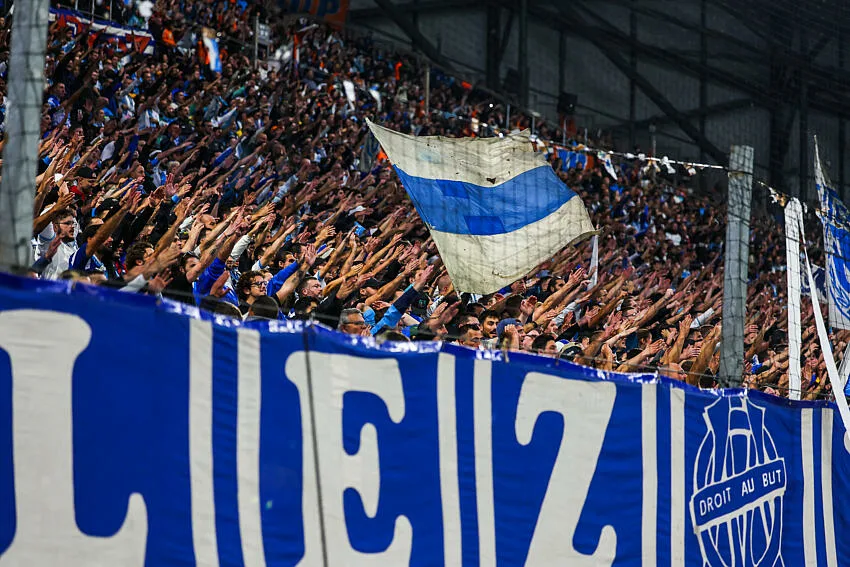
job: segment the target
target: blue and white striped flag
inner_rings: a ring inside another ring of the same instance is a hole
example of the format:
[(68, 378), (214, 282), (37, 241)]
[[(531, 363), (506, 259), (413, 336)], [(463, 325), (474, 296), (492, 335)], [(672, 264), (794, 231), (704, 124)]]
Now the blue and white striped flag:
[(815, 138), (814, 154), (816, 183), (819, 197), (820, 207), (818, 215), (824, 226), (824, 249), (826, 257), (826, 273), (830, 326), (836, 329), (850, 330), (850, 232), (848, 226), (850, 219), (847, 208), (832, 187), (820, 160), (817, 141)]
[(499, 138), (473, 138), (415, 137), (398, 133), (369, 122), (369, 126), (391, 161), (419, 214), (429, 229), (456, 289), (463, 292), (489, 294), (509, 285), (555, 254), (566, 245), (592, 233), (594, 229), (581, 199), (559, 180), (542, 153), (536, 153), (526, 134)]
[(209, 28), (203, 28), (203, 43), (206, 50), (206, 61), (209, 67), (212, 72), (221, 73), (222, 71), (222, 66), (216, 32)]

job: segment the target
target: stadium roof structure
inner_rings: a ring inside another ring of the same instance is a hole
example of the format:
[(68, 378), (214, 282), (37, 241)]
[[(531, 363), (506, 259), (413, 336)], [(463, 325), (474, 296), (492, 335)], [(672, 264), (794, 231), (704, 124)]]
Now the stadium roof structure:
[[(850, 119), (850, 75), (848, 71), (848, 33), (850, 29), (850, 6), (839, 0), (823, 0), (805, 3), (788, 0), (592, 0), (553, 1), (540, 0), (351, 0), (349, 23), (384, 33), (389, 20), (395, 33), (402, 32), (412, 47), (447, 70), (473, 71), (490, 90), (503, 91), (506, 67), (515, 67), (519, 85), (517, 101), (525, 108), (541, 107), (532, 100), (535, 92), (546, 90), (550, 100), (566, 90), (579, 93), (580, 108), (589, 111), (633, 144), (644, 133), (663, 128), (698, 150), (700, 157), (716, 163), (727, 163), (728, 139), (710, 123), (721, 117), (740, 120), (743, 113), (752, 114), (762, 124), (754, 138), (765, 175), (771, 184), (797, 192), (811, 176), (809, 136), (815, 131), (823, 137), (818, 119), (831, 119), (837, 130), (822, 142), (841, 158), (834, 169), (840, 187), (850, 181), (850, 162), (844, 163), (847, 145), (845, 120)], [(576, 77), (568, 60), (586, 52), (587, 45), (595, 49), (600, 65), (586, 65), (585, 74), (619, 74), (619, 82), (609, 78), (596, 81), (624, 91), (625, 107), (604, 119), (610, 105), (595, 105), (594, 88), (582, 89), (593, 77)], [(445, 34), (455, 33), (450, 20), (464, 22), (469, 34), (484, 38), (477, 62), (451, 48)], [(557, 86), (533, 69), (541, 49), (555, 55), (547, 60), (558, 69)], [(662, 80), (649, 66), (693, 85), (693, 96), (671, 95), (670, 80)], [(444, 36), (434, 32), (434, 22), (443, 21)], [(653, 112), (640, 112), (641, 101), (648, 101)], [(505, 64), (506, 54), (517, 51), (512, 64)], [(796, 188), (788, 181), (793, 177), (804, 180)], [(537, 30), (548, 30), (545, 40)]]

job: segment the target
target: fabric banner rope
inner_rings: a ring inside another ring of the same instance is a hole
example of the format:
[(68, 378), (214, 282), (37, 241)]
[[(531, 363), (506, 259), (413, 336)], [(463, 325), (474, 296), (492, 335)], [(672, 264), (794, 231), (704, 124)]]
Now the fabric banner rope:
[[(846, 443), (850, 442), (850, 410), (846, 397), (843, 393), (844, 387), (837, 369), (823, 316), (820, 309), (820, 303), (816, 293), (811, 293), (811, 297), (818, 336), (829, 379), (832, 385), (836, 404), (845, 428)], [(804, 242), (803, 247), (803, 253), (810, 289), (817, 289), (806, 248)], [(797, 211), (797, 225), (799, 232), (803, 234), (803, 224), (802, 207)]]

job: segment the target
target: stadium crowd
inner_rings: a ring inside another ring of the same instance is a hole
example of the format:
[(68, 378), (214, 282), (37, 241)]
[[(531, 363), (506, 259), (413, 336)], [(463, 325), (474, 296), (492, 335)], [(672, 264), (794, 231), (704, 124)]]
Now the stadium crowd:
[[(125, 292), (153, 294), (242, 320), (310, 317), (347, 333), (375, 337), (377, 341), (448, 340), (470, 347), (533, 352), (607, 370), (638, 371), (652, 369), (699, 386), (713, 387), (718, 369), (721, 331), (725, 210), (723, 203), (695, 193), (687, 176), (665, 174), (635, 160), (618, 162), (616, 180), (594, 159), (586, 168), (565, 168), (557, 152), (548, 157), (563, 180), (580, 194), (600, 232), (597, 277), (589, 273), (590, 242), (569, 246), (521, 280), (493, 295), (473, 296), (455, 291), (434, 245), (389, 164), (367, 134), (366, 117), (393, 129), (418, 135), (491, 135), (506, 118), (484, 100), (474, 101), (466, 84), (435, 72), (430, 95), (431, 112), (425, 114), (422, 71), (416, 60), (379, 49), (370, 39), (317, 26), (302, 32), (292, 21), (273, 30), (284, 44), (298, 34), (299, 63), (293, 57), (279, 69), (254, 63), (239, 51), (222, 52), (222, 73), (212, 73), (193, 47), (180, 46), (181, 24), (168, 30), (175, 42), (159, 42), (155, 56), (119, 52), (114, 45), (54, 25), (50, 30), (33, 237), (34, 259), (29, 276), (113, 287)], [(746, 338), (746, 384), (783, 395), (787, 387), (787, 347), (783, 232), (771, 219), (753, 219)], [(830, 395), (823, 360), (815, 344), (812, 311), (804, 301), (804, 399)], [(178, 2), (158, 1), (150, 24), (159, 41)], [(193, 3), (208, 23), (230, 22), (226, 3)], [(359, 96), (350, 103), (341, 83), (351, 80)], [(527, 119), (516, 114), (512, 126), (523, 127)], [(540, 138), (561, 136), (542, 127)], [(838, 353), (850, 337), (838, 335)], [(8, 53), (8, 33), (0, 50)]]

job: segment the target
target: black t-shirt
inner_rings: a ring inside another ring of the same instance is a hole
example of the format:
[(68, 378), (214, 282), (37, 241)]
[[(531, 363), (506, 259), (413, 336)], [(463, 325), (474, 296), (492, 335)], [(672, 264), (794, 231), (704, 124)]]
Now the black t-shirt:
[(186, 279), (185, 274), (180, 273), (176, 273), (171, 284), (161, 293), (164, 297), (190, 305), (195, 305), (195, 301), (193, 293), (193, 289), (191, 283)]

